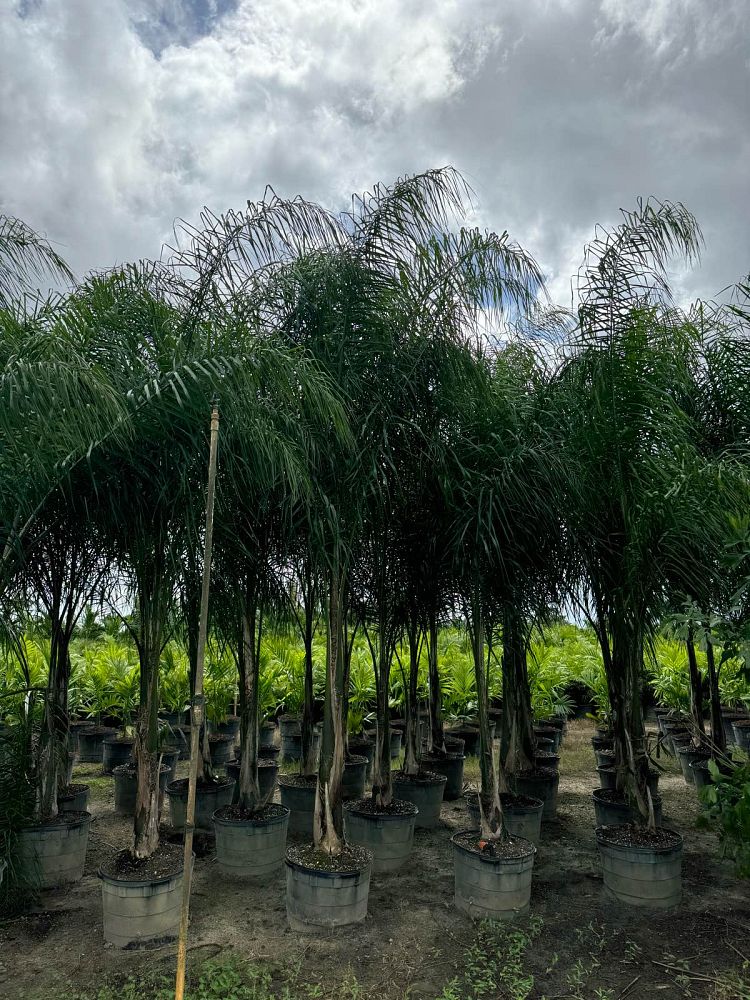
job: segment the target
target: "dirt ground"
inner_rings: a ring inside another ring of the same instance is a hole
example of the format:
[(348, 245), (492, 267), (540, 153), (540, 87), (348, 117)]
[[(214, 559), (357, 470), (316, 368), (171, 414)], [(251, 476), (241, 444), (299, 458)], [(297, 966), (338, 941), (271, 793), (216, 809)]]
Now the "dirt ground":
[[(731, 1000), (750, 997), (741, 986), (721, 986), (729, 975), (739, 973), (750, 952), (750, 885), (735, 878), (731, 864), (720, 859), (715, 834), (695, 827), (700, 810), (694, 788), (686, 786), (677, 764), (668, 757), (660, 785), (666, 823), (684, 835), (682, 905), (670, 912), (628, 910), (605, 899), (595, 840), (591, 791), (598, 785), (590, 741), (592, 723), (583, 720), (570, 723), (563, 746), (557, 822), (546, 824), (535, 864), (530, 916), (516, 925), (528, 936), (520, 968), (534, 983), (526, 997), (631, 1000), (692, 997)], [(433, 832), (417, 831), (412, 862), (398, 874), (372, 877), (368, 918), (360, 928), (326, 937), (300, 937), (290, 932), (286, 924), (283, 871), (264, 888), (222, 881), (209, 851), (196, 862), (190, 926), (191, 963), (216, 955), (235, 955), (273, 968), (302, 966), (305, 987), (292, 995), (432, 999), (450, 995), (445, 986), (476, 964), (479, 928), (454, 909), (450, 835), (469, 826), (466, 808), (461, 800), (443, 805), (441, 827)], [(76, 768), (74, 780), (92, 784), (92, 821), (85, 879), (70, 890), (45, 893), (40, 907), (27, 916), (0, 924), (0, 999), (64, 997), (70, 991), (96, 991), (103, 982), (156, 969), (172, 975), (175, 948), (122, 952), (103, 945), (98, 867), (105, 855), (128, 844), (131, 824), (114, 816), (112, 781), (83, 766)], [(513, 936), (506, 930), (492, 945), (493, 980), (484, 995), (499, 998), (512, 997)], [(467, 779), (477, 780), (476, 761), (467, 760)], [(749, 965), (742, 975), (750, 983)], [(507, 964), (500, 952), (508, 947)]]

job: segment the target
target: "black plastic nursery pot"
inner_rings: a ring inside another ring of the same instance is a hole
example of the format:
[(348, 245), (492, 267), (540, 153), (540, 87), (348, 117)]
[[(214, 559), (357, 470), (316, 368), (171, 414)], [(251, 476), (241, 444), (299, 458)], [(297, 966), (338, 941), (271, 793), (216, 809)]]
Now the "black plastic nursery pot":
[(369, 798), (345, 803), (343, 812), (345, 838), (347, 842), (366, 848), (373, 855), (372, 871), (376, 873), (396, 871), (409, 860), (412, 851), (415, 825), (418, 809), (413, 803), (405, 800), (393, 799), (390, 806), (384, 810), (377, 811), (373, 800)]
[(105, 738), (102, 743), (102, 758), (103, 772), (110, 775), (116, 767), (127, 764), (132, 761), (135, 739), (118, 735)]
[(76, 754), (79, 750), (79, 744), (78, 737), (81, 730), (91, 728), (92, 724), (91, 719), (87, 720), (74, 720), (69, 723), (68, 734), (68, 749), (71, 754)]
[(535, 769), (550, 768), (554, 770), (559, 770), (560, 759), (560, 755), (550, 752), (537, 750), (534, 756), (534, 765)]
[[(714, 783), (713, 778), (709, 769), (710, 758), (695, 761), (690, 765), (693, 773), (694, 783), (698, 791), (705, 787)], [(715, 761), (720, 772), (726, 774), (731, 773), (731, 767), (722, 761)]]
[(726, 745), (730, 746), (735, 744), (734, 723), (748, 719), (748, 714), (745, 710), (731, 709), (722, 709), (721, 712), (722, 723), (724, 728)]
[(562, 738), (562, 731), (553, 726), (545, 725), (536, 725), (532, 728), (536, 739), (552, 739), (554, 742), (554, 751), (556, 754), (559, 750)]
[[(285, 761), (299, 761), (302, 756), (302, 736), (301, 729), (298, 723), (295, 729), (293, 725), (289, 724), (281, 727), (281, 758)], [(313, 734), (313, 746), (315, 758), (317, 761), (320, 745), (320, 732), (316, 729)]]
[(463, 787), (464, 762), (465, 758), (463, 753), (431, 754), (426, 753), (422, 755), (421, 762), (426, 769), (435, 773), (445, 775), (446, 781), (443, 793), (443, 799), (447, 801), (457, 800), (462, 795)]
[(338, 928), (362, 923), (366, 917), (373, 857), (366, 848), (346, 844), (341, 857), (333, 858), (316, 853), (311, 845), (289, 847), (286, 856), (286, 903), (288, 923), (293, 931), (300, 933), (330, 932)]
[(159, 713), (159, 719), (171, 727), (182, 725), (185, 719), (186, 714), (184, 710), (178, 711), (163, 711)]
[(234, 743), (239, 738), (240, 718), (237, 716), (230, 716), (220, 723), (208, 723), (208, 729), (210, 735), (219, 735), (229, 737)]
[(177, 750), (179, 760), (185, 760), (189, 758), (190, 754), (190, 741), (191, 731), (189, 727), (183, 726), (172, 726), (164, 735), (164, 750)]
[(737, 719), (732, 722), (732, 729), (734, 742), (736, 746), (750, 753), (750, 719)]
[(260, 748), (265, 749), (271, 747), (276, 749), (275, 745), (276, 723), (271, 721), (265, 721), (260, 724), (259, 731), (259, 744)]
[(669, 752), (675, 753), (673, 741), (673, 737), (677, 737), (678, 741), (684, 737), (690, 739), (690, 733), (684, 721), (667, 720), (661, 723), (664, 736), (664, 744)]
[(710, 757), (710, 752), (704, 747), (697, 747), (692, 742), (678, 748), (678, 756), (685, 783), (692, 786), (695, 782), (692, 765), (695, 761), (702, 760), (708, 760)]
[[(613, 764), (597, 767), (600, 783), (601, 789), (615, 789), (617, 772), (615, 766)], [(658, 793), (659, 777), (659, 771), (651, 770), (648, 775), (647, 782), (653, 796)]]
[(415, 821), (416, 828), (429, 829), (436, 827), (439, 823), (444, 790), (447, 783), (446, 775), (426, 770), (421, 770), (416, 776), (410, 776), (400, 772), (395, 772), (392, 776), (392, 783), (393, 793), (396, 798), (411, 802), (417, 807), (418, 811)]
[(633, 825), (613, 825), (596, 828), (597, 844), (602, 861), (605, 893), (629, 906), (657, 908), (670, 908), (679, 904), (681, 897), (681, 882), (682, 836), (663, 827), (652, 832)]
[(342, 800), (360, 799), (364, 794), (369, 764), (365, 756), (350, 753), (345, 759), (342, 780)]
[(398, 758), (401, 752), (402, 740), (402, 731), (397, 729), (389, 729), (390, 753), (391, 761)]
[(288, 825), (288, 833), (299, 834), (311, 838), (313, 834), (313, 822), (317, 779), (316, 775), (305, 776), (284, 774), (279, 776), (278, 781), (280, 792), (281, 803), (290, 810)]
[(614, 742), (612, 736), (606, 736), (597, 734), (591, 737), (591, 743), (595, 753), (602, 750), (612, 750), (614, 746)]
[(364, 736), (350, 736), (348, 742), (348, 749), (351, 754), (365, 757), (367, 761), (367, 767), (366, 774), (368, 779), (371, 775), (375, 752), (375, 741)]
[(58, 794), (57, 799), (58, 810), (62, 812), (87, 812), (90, 787), (85, 784), (70, 784)]
[(555, 753), (555, 743), (554, 739), (550, 739), (541, 737), (543, 738), (535, 738), (534, 744), (537, 751), (547, 753)]
[(170, 774), (169, 780), (171, 781), (176, 779), (177, 764), (180, 756), (180, 751), (176, 749), (165, 749), (167, 748), (161, 750), (161, 763), (169, 768)]
[(216, 768), (225, 767), (233, 759), (234, 753), (234, 737), (227, 734), (214, 733), (209, 735), (208, 740), (212, 766)]
[[(599, 788), (592, 792), (595, 814), (595, 827), (617, 826), (636, 822), (636, 814), (624, 794), (614, 789)], [(661, 826), (662, 816), (662, 801), (660, 797), (652, 794), (656, 826)]]
[(615, 764), (616, 756), (614, 749), (603, 749), (601, 750), (596, 750), (595, 754), (597, 766), (610, 766)]
[(492, 853), (481, 849), (478, 831), (460, 831), (451, 838), (454, 862), (454, 901), (457, 909), (475, 919), (508, 920), (526, 913), (529, 909), (533, 863), (536, 849), (528, 840), (518, 837), (499, 842)]
[(511, 777), (511, 784), (516, 794), (538, 799), (543, 802), (542, 821), (550, 821), (556, 818), (557, 797), (559, 782), (559, 776), (558, 772), (548, 768), (544, 768), (520, 773)]
[[(103, 922), (104, 940), (109, 944), (124, 949), (156, 947), (176, 939), (179, 926), (183, 876), (182, 848), (175, 845), (161, 845), (151, 860), (141, 866), (137, 863), (129, 865), (125, 851), (101, 866), (98, 873), (102, 890)], [(139, 877), (139, 868), (143, 868), (143, 877)], [(117, 862), (123, 858), (122, 866)]]
[[(213, 832), (213, 814), (223, 806), (231, 804), (235, 785), (234, 780), (228, 777), (219, 777), (216, 782), (198, 782), (196, 789), (195, 814), (194, 824), (196, 829), (205, 832)], [(166, 790), (170, 806), (171, 826), (177, 830), (183, 830), (186, 816), (188, 789), (188, 779), (178, 779), (167, 784)]]
[(466, 756), (477, 756), (479, 743), (479, 727), (467, 726), (446, 729), (446, 737), (457, 739), (462, 739), (464, 742), (464, 752)]
[[(544, 803), (539, 799), (523, 795), (501, 794), (500, 798), (505, 826), (511, 836), (525, 838), (538, 847), (541, 839), (541, 829), (542, 815)], [(480, 824), (480, 813), (477, 792), (472, 792), (465, 796), (470, 819), (477, 829)]]
[(223, 807), (214, 813), (213, 818), (215, 837), (217, 866), (220, 872), (227, 877), (252, 880), (265, 878), (272, 875), (281, 868), (285, 857), (287, 832), (290, 812), (287, 807), (272, 803), (253, 813), (245, 813), (236, 806)]
[(672, 751), (675, 757), (679, 759), (679, 751), (684, 747), (688, 747), (692, 745), (692, 736), (689, 730), (673, 730), (670, 734), (670, 738), (672, 746)]
[[(114, 810), (117, 815), (126, 816), (134, 816), (135, 810), (138, 775), (137, 768), (131, 764), (125, 764), (116, 766), (113, 772), (114, 782)], [(163, 797), (167, 787), (171, 780), (170, 769), (167, 764), (161, 763), (159, 774), (160, 810), (162, 807)]]
[(58, 812), (56, 817), (48, 822), (27, 826), (19, 832), (19, 850), (21, 863), (33, 876), (40, 889), (54, 888), (77, 883), (83, 876), (90, 825), (92, 817), (88, 811), (74, 812)]
[[(279, 765), (275, 759), (259, 759), (258, 764), (258, 779), (260, 795), (264, 801), (270, 800), (275, 789), (279, 769)], [(233, 803), (238, 802), (241, 762), (238, 760), (232, 760), (226, 766), (226, 773), (228, 777), (234, 779), (235, 783), (233, 798)]]
[(106, 737), (117, 737), (117, 730), (112, 728), (100, 726), (92, 726), (78, 730), (78, 758), (80, 763), (103, 763), (103, 742)]

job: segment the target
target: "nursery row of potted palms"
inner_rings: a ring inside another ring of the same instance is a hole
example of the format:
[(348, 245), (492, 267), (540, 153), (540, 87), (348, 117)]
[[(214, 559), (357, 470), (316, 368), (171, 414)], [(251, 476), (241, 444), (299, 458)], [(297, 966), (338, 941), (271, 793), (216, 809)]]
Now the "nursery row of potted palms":
[[(187, 636), (191, 699), (196, 691), (206, 417), (217, 394), (222, 419), (210, 616), (212, 634), (232, 652), (240, 695), (239, 793), (217, 816), (224, 838), (256, 840), (262, 827), (283, 825), (285, 811), (266, 802), (259, 785), (261, 649), (264, 625), (280, 616), (297, 626), (305, 652), (299, 787), (313, 789), (312, 844), (287, 854), (289, 919), (296, 925), (320, 922), (320, 893), (338, 922), (363, 916), (370, 857), (346, 839), (342, 794), (347, 756), (346, 726), (354, 636), (364, 634), (375, 674), (377, 718), (372, 801), (359, 813), (385, 823), (408, 797), (426, 807), (457, 758), (439, 708), (437, 637), (441, 622), (464, 616), (474, 662), (481, 783), (478, 827), (457, 844), (466, 879), (478, 878), (491, 896), (509, 868), (526, 885), (534, 846), (508, 834), (502, 807), (513, 774), (552, 795), (532, 721), (527, 658), (531, 629), (555, 608), (573, 604), (592, 621), (604, 660), (618, 788), (632, 799), (645, 826), (614, 837), (617, 850), (649, 850), (655, 835), (641, 703), (644, 649), (666, 610), (692, 603), (703, 618), (737, 612), (727, 581), (742, 574), (742, 560), (725, 558), (737, 531), (726, 515), (746, 506), (747, 386), (744, 304), (681, 313), (669, 301), (664, 269), (672, 252), (695, 257), (701, 240), (694, 220), (681, 205), (646, 203), (587, 247), (575, 315), (542, 309), (543, 281), (535, 262), (507, 237), (461, 226), (470, 193), (458, 174), (448, 169), (407, 178), (355, 200), (351, 212), (337, 217), (312, 204), (269, 197), (239, 213), (203, 214), (199, 227), (181, 226), (171, 256), (90, 278), (68, 295), (25, 313), (5, 308), (2, 319), (5, 406), (2, 410), (3, 595), (11, 628), (13, 602), (40, 601), (50, 618), (54, 645), (41, 725), (31, 732), (37, 762), (26, 771), (38, 790), (36, 816), (45, 838), (83, 836), (87, 815), (57, 815), (60, 752), (68, 731), (66, 690), (71, 629), (111, 572), (134, 610), (126, 620), (138, 654), (138, 710), (133, 741), (137, 782), (133, 846), (102, 866), (106, 905), (136, 916), (137, 899), (165, 895), (180, 882), (182, 855), (158, 841), (160, 660), (175, 627)], [(405, 695), (403, 771), (391, 775), (390, 678), (399, 672)], [(327, 641), (323, 719), (316, 739), (312, 643), (319, 618)], [(487, 672), (501, 656), (503, 687), (499, 756), (493, 753)], [(427, 755), (422, 755), (417, 676), (422, 647), (427, 650), (430, 694)], [(201, 736), (201, 782), (208, 791), (227, 784), (213, 769), (207, 731)], [(29, 444), (46, 438), (50, 418), (57, 427), (39, 454)]]

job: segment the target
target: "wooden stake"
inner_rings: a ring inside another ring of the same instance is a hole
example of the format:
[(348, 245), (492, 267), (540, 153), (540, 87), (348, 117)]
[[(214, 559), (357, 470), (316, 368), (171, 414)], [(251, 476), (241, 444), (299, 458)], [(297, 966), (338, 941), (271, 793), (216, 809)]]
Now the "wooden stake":
[(219, 420), (218, 405), (214, 400), (212, 411), (210, 429), (210, 447), (206, 506), (205, 539), (196, 670), (194, 696), (191, 702), (191, 743), (188, 794), (185, 823), (183, 876), (181, 910), (178, 943), (175, 1000), (183, 1000), (185, 982), (189, 908), (192, 870), (192, 856), (200, 732), (204, 717), (203, 677), (208, 621), (208, 605), (210, 584), (214, 503)]

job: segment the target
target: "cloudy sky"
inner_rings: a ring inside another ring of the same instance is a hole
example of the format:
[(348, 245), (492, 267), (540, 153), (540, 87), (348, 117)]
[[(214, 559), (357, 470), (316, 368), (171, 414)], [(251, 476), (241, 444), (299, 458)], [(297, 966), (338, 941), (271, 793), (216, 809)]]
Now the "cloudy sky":
[(285, 196), (300, 193), (333, 209), (347, 209), (351, 192), (447, 162), (461, 169), (477, 193), (476, 223), (507, 231), (539, 259), (558, 301), (569, 303), (570, 281), (595, 223), (613, 224), (619, 207), (632, 207), (640, 194), (683, 201), (697, 216), (707, 240), (702, 267), (678, 278), (680, 296), (711, 296), (750, 270), (750, 38), (747, 0), (0, 0), (0, 211), (19, 216), (55, 240), (78, 273), (143, 256), (157, 256), (177, 217), (195, 220), (203, 204), (218, 212), (261, 197), (266, 183)]

